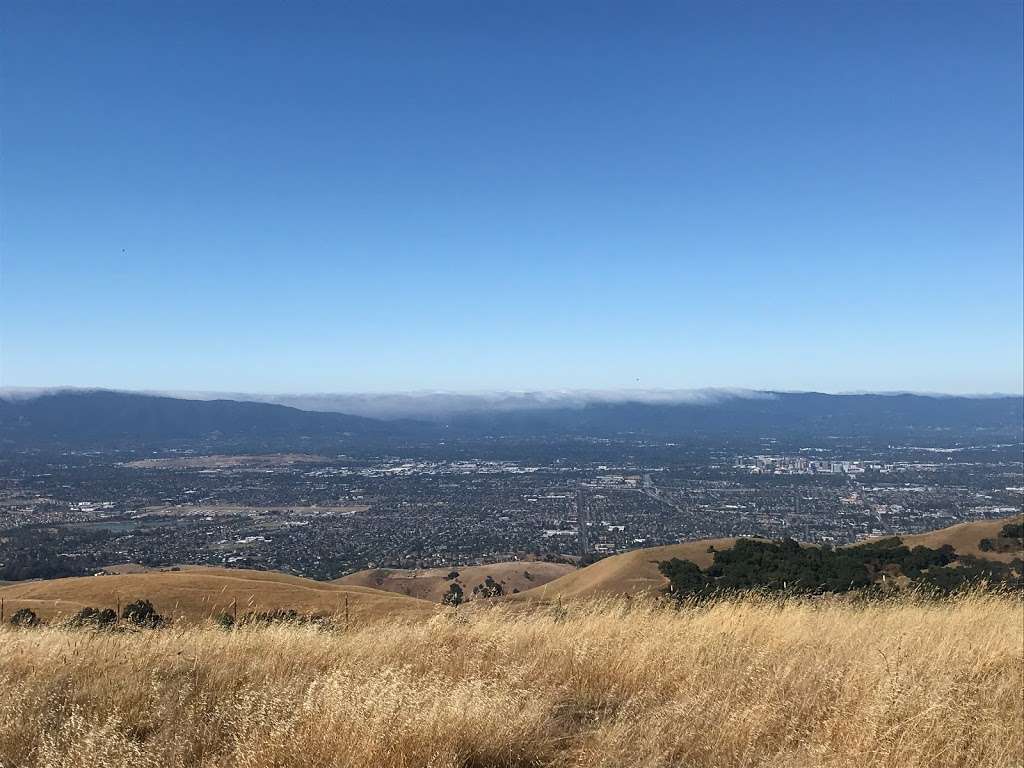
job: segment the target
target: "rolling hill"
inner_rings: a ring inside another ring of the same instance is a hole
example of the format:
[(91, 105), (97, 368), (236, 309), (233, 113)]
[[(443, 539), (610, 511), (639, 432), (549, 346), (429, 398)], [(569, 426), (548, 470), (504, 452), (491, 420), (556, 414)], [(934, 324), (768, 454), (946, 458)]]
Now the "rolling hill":
[(347, 603), (352, 619), (417, 618), (430, 616), (436, 607), (425, 601), (370, 588), (321, 582), (275, 572), (196, 567), (175, 571), (156, 571), (11, 583), (0, 588), (6, 614), (10, 616), (17, 608), (26, 607), (45, 619), (71, 615), (83, 607), (112, 608), (140, 599), (149, 599), (159, 612), (174, 619), (189, 622), (201, 621), (223, 612), (231, 612), (232, 603), (236, 604), (238, 616), (250, 611), (294, 610), (304, 614), (341, 615)]
[(714, 558), (708, 547), (727, 549), (733, 546), (735, 538), (718, 539), (701, 540), (630, 551), (603, 559), (585, 568), (576, 570), (546, 584), (506, 598), (511, 601), (524, 600), (546, 600), (585, 598), (626, 594), (631, 595), (651, 593), (663, 588), (667, 582), (658, 569), (659, 562), (675, 557), (692, 561), (702, 568), (709, 566)]
[[(118, 574), (9, 583), (0, 586), (6, 616), (25, 606), (46, 620), (70, 615), (85, 607), (116, 607), (142, 598), (152, 601), (159, 612), (180, 621), (197, 622), (231, 610), (233, 603), (239, 615), (252, 611), (293, 610), (305, 614), (339, 615), (347, 607), (353, 620), (388, 618), (425, 618), (435, 614), (441, 598), (450, 585), (449, 572), (458, 571), (457, 581), (470, 598), (474, 587), (489, 576), (502, 585), (505, 595), (500, 602), (546, 602), (607, 596), (653, 594), (668, 584), (657, 564), (675, 558), (690, 560), (705, 570), (713, 561), (714, 550), (730, 549), (737, 539), (721, 538), (640, 549), (609, 557), (582, 569), (542, 562), (510, 562), (493, 565), (419, 571), (373, 570), (359, 572), (333, 582), (321, 582), (276, 572), (187, 566), (177, 571), (155, 571), (126, 566)], [(967, 523), (932, 532), (901, 537), (905, 545), (937, 548), (949, 543), (959, 554), (1006, 562), (1021, 556), (1020, 552), (984, 552), (977, 547), (982, 539), (995, 537), (1004, 524), (1023, 519), (1016, 517)]]
[[(702, 569), (706, 569), (712, 563), (714, 555), (710, 547), (720, 550), (731, 548), (737, 539), (727, 538), (684, 542), (676, 544), (630, 551), (601, 560), (585, 568), (577, 570), (543, 585), (503, 599), (514, 601), (573, 599), (602, 596), (650, 594), (664, 588), (668, 582), (658, 569), (659, 562), (676, 558), (692, 561)], [(1023, 553), (1002, 553), (981, 551), (978, 546), (982, 539), (994, 537), (1006, 523), (1022, 520), (1020, 515), (998, 520), (987, 520), (961, 524), (922, 534), (899, 536), (908, 547), (923, 546), (938, 548), (949, 543), (960, 555), (970, 555), (984, 559), (1008, 562)]]
[[(457, 583), (464, 591), (468, 598), (472, 598), (472, 590), (489, 576), (501, 585), (505, 595), (540, 587), (558, 578), (577, 572), (573, 565), (542, 562), (515, 561), (487, 565), (415, 570), (385, 569), (375, 569), (360, 571), (335, 580), (336, 584), (376, 589), (440, 603), (452, 583)], [(458, 576), (452, 580), (447, 577), (453, 572), (458, 572)]]
[(902, 540), (908, 547), (923, 546), (935, 549), (947, 544), (951, 546), (961, 555), (970, 555), (984, 559), (1009, 563), (1016, 557), (1021, 557), (1023, 553), (983, 551), (979, 548), (980, 540), (996, 538), (1001, 528), (1009, 522), (1020, 522), (1024, 517), (1016, 516), (1004, 519), (988, 520), (960, 524), (945, 528), (920, 534), (900, 536)]

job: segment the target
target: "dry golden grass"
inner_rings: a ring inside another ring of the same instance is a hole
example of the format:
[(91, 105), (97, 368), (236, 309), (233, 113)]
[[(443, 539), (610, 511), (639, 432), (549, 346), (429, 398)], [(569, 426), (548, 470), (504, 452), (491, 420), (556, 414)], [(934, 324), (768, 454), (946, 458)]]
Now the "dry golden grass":
[(200, 626), (126, 634), (65, 630), (0, 630), (0, 765), (61, 767), (240, 766), (244, 768), (562, 766), (900, 766), (1020, 766), (1024, 760), (1024, 609), (1018, 597), (977, 593), (939, 603), (909, 597), (869, 603), (743, 597), (680, 610), (649, 600), (588, 602), (555, 607), (512, 605), (440, 613), (427, 620), (388, 618), (333, 633), (292, 626), (226, 631)]

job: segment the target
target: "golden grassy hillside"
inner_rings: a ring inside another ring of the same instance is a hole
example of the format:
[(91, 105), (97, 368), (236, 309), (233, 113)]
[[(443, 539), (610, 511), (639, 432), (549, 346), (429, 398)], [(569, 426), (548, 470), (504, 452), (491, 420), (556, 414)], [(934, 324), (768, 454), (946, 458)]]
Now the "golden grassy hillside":
[[(576, 570), (547, 584), (505, 599), (512, 601), (534, 600), (541, 601), (598, 596), (650, 594), (665, 588), (668, 581), (658, 570), (658, 563), (675, 557), (692, 561), (703, 569), (711, 565), (714, 553), (708, 551), (711, 546), (719, 550), (732, 548), (736, 540), (731, 538), (692, 541), (658, 547), (635, 550), (605, 558), (583, 569)], [(909, 548), (920, 545), (936, 548), (949, 543), (960, 554), (1008, 562), (1024, 553), (1006, 553), (984, 552), (977, 547), (981, 539), (994, 537), (1005, 524), (1021, 520), (1021, 516), (961, 524), (923, 534), (899, 536)]]
[(123, 606), (137, 599), (149, 599), (161, 613), (176, 620), (202, 621), (222, 611), (230, 611), (233, 601), (240, 616), (249, 610), (267, 611), (292, 608), (300, 613), (338, 614), (344, 611), (347, 598), (350, 613), (376, 617), (383, 615), (426, 616), (437, 608), (427, 602), (368, 588), (320, 582), (281, 573), (238, 569), (190, 568), (175, 572), (146, 572), (11, 583), (0, 588), (7, 617), (20, 607), (28, 607), (45, 619), (72, 614), (86, 606), (101, 608)]
[(712, 562), (714, 553), (707, 551), (712, 545), (717, 549), (727, 549), (733, 546), (735, 539), (727, 538), (685, 542), (677, 544), (634, 550), (603, 559), (585, 568), (576, 570), (547, 584), (505, 599), (514, 601), (523, 600), (548, 600), (631, 594), (653, 593), (665, 587), (667, 581), (658, 570), (658, 563), (675, 557), (692, 561), (702, 568), (707, 568)]
[(1010, 562), (1013, 558), (1023, 556), (1021, 552), (1009, 552), (1001, 553), (990, 551), (981, 551), (978, 546), (983, 538), (996, 538), (1005, 524), (1024, 521), (1024, 516), (1018, 515), (1002, 519), (981, 521), (961, 524), (921, 534), (900, 536), (906, 546), (926, 546), (934, 549), (949, 543), (959, 554), (1006, 562)]
[(126, 634), (56, 629), (0, 629), (0, 765), (45, 768), (272, 768), (482, 768), (486, 766), (710, 767), (891, 768), (1003, 768), (1020, 765), (1024, 754), (1024, 610), (1018, 597), (976, 593), (940, 603), (906, 597), (880, 602), (742, 598), (677, 609), (651, 600), (574, 603), (565, 608), (446, 610), (427, 620), (384, 619), (337, 633), (287, 626), (225, 631), (199, 625)]
[[(374, 569), (361, 571), (335, 580), (337, 584), (374, 588), (440, 603), (453, 581), (461, 586), (467, 598), (472, 599), (472, 590), (489, 576), (502, 585), (505, 594), (511, 594), (514, 590), (523, 591), (540, 586), (576, 570), (575, 566), (555, 563), (515, 561), (481, 566), (457, 566), (445, 568), (412, 570), (398, 569)], [(447, 578), (448, 574), (456, 570), (460, 575), (452, 581)]]

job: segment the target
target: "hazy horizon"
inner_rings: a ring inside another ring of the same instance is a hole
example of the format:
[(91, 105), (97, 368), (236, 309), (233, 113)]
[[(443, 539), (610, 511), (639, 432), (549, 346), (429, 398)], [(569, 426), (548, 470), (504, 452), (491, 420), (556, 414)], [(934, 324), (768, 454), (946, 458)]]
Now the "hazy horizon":
[(1022, 393), (955, 393), (899, 391), (881, 392), (852, 392), (782, 391), (730, 388), (668, 389), (619, 389), (615, 390), (567, 389), (536, 391), (447, 391), (276, 393), (199, 391), (141, 390), (87, 387), (0, 387), (0, 400), (17, 401), (66, 392), (110, 392), (159, 396), (198, 400), (227, 400), (285, 405), (307, 411), (332, 412), (382, 419), (443, 417), (458, 414), (575, 408), (604, 403), (639, 403), (653, 405), (711, 405), (737, 399), (769, 399), (782, 394), (872, 395), (913, 395), (937, 398), (968, 398), (977, 399), (1024, 398)]

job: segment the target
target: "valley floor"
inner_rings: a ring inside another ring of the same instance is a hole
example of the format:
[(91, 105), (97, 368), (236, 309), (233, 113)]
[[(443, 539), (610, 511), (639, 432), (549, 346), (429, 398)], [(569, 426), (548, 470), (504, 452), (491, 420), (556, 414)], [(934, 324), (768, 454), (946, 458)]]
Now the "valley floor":
[(1020, 766), (1024, 752), (1024, 609), (1019, 597), (979, 593), (942, 602), (905, 597), (876, 602), (789, 600), (749, 597), (680, 609), (644, 600), (450, 610), (428, 619), (385, 619), (337, 633), (289, 626), (226, 631), (207, 625), (119, 634), (57, 628), (0, 630), (0, 765), (120, 768), (190, 766), (396, 768), (418, 766), (858, 766)]

